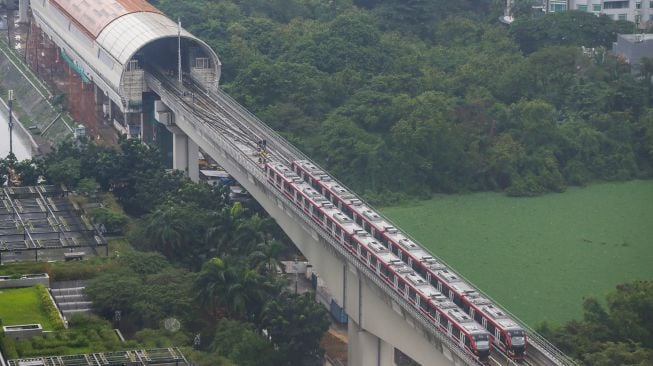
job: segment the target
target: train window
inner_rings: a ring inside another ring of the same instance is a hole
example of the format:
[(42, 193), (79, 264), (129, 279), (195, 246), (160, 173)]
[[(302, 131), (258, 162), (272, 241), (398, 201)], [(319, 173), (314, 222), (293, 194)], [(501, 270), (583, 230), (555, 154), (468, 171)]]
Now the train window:
[(501, 343), (504, 343), (505, 345), (506, 341), (506, 337), (504, 332), (501, 332), (500, 335), (500, 339)]
[(442, 286), (441, 291), (444, 295), (448, 297), (449, 295), (449, 290), (446, 286)]
[(428, 311), (430, 315), (434, 318), (437, 318), (437, 312), (434, 306), (430, 304), (428, 304)]
[(288, 183), (284, 183), (284, 187), (286, 191), (286, 192), (291, 193), (292, 193), (292, 188), (290, 184)]
[(275, 175), (275, 179), (278, 186), (281, 182), (281, 179), (279, 175)]
[(415, 270), (420, 276), (425, 277), (426, 277), (426, 272), (424, 268), (421, 265), (417, 264), (414, 266), (416, 267)]
[(345, 242), (349, 245), (351, 245), (355, 248), (357, 248), (357, 244), (353, 242), (351, 236), (347, 235), (345, 235), (344, 240), (345, 238)]
[(471, 343), (469, 337), (470, 336), (465, 336), (464, 343), (467, 348), (471, 348)]
[(481, 323), (482, 316), (480, 312), (476, 311), (474, 315), (474, 319), (479, 323)]
[(351, 241), (350, 243), (352, 247), (355, 251), (358, 251), (358, 243), (354, 241)]
[(366, 249), (361, 247), (360, 252), (360, 256), (364, 258), (366, 261), (367, 257), (367, 251)]
[(380, 270), (381, 274), (389, 279), (391, 274), (389, 270), (385, 265), (381, 265)]
[(452, 332), (455, 338), (458, 339), (460, 338), (460, 332), (458, 328), (457, 327), (453, 327)]
[(405, 290), (405, 283), (401, 280), (399, 281), (398, 282), (398, 287), (401, 292), (404, 292)]
[(495, 326), (491, 322), (487, 322), (487, 330), (492, 334), (494, 334), (495, 330)]
[(390, 245), (390, 249), (393, 254), (398, 255), (398, 247), (394, 245)]
[(331, 220), (327, 220), (327, 225), (328, 229), (332, 231), (334, 226), (333, 222)]
[(454, 303), (460, 307), (462, 306), (462, 300), (460, 296), (454, 296)]
[(382, 238), (379, 232), (375, 230), (374, 231), (374, 236), (377, 240), (381, 241), (382, 239)]
[(438, 286), (437, 280), (432, 276), (430, 280), (430, 284), (433, 286), (437, 288)]
[(463, 308), (465, 312), (469, 312), (470, 307), (468, 303), (464, 302), (463, 301), (462, 308)]
[(412, 299), (416, 299), (416, 293), (412, 287), (409, 287), (409, 297)]
[(341, 235), (341, 231), (340, 227), (336, 225), (335, 228), (335, 233), (337, 237), (340, 237)]
[(357, 224), (362, 226), (362, 220), (360, 216), (356, 215), (354, 215), (354, 219)]
[(370, 262), (371, 266), (375, 267), (376, 269), (377, 263), (377, 258), (374, 256), (370, 256)]
[(428, 303), (426, 299), (422, 297), (420, 297), (420, 306), (424, 311), (428, 311), (428, 307), (429, 307)]
[(448, 321), (446, 317), (442, 316), (441, 318), (440, 316), (440, 323), (444, 328), (448, 327)]

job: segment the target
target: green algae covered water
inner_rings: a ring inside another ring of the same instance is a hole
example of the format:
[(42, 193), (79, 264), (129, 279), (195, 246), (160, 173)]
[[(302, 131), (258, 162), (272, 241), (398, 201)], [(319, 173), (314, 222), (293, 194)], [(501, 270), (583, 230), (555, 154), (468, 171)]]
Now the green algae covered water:
[(619, 283), (640, 279), (653, 279), (653, 181), (633, 181), (624, 183), (603, 183), (581, 188), (571, 188), (560, 194), (550, 194), (533, 198), (515, 198), (496, 193), (479, 193), (463, 195), (443, 195), (416, 204), (383, 208), (382, 212), (430, 250), (517, 316), (532, 326), (544, 320), (560, 324), (572, 319), (580, 319), (582, 315), (582, 298), (589, 296), (601, 298)]

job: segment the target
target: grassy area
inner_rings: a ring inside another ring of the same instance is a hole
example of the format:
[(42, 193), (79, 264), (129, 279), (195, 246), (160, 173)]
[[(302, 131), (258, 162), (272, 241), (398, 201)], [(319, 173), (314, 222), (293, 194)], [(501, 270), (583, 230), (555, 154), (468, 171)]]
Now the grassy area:
[(52, 330), (54, 325), (52, 319), (50, 319), (40, 298), (38, 289), (34, 287), (16, 289), (0, 290), (0, 317), (4, 325), (13, 325), (39, 323), (45, 330)]
[(598, 184), (583, 188), (573, 188), (562, 194), (553, 194), (532, 198), (513, 198), (494, 193), (442, 196), (409, 206), (384, 208), (383, 213), (513, 313), (531, 325), (544, 320), (561, 323), (581, 316), (582, 297), (593, 296), (601, 298), (617, 284), (636, 279), (653, 279), (653, 181), (634, 181), (625, 183)]
[(25, 358), (48, 355), (65, 355), (113, 351), (139, 347), (133, 340), (123, 344), (112, 328), (109, 322), (93, 316), (77, 315), (70, 320), (71, 329), (62, 330), (29, 339), (17, 341), (5, 337), (2, 341), (2, 347), (8, 358)]
[(109, 257), (104, 256), (104, 249), (98, 249), (102, 255), (94, 257), (89, 257), (83, 261), (61, 262), (24, 262), (7, 264), (0, 266), (0, 275), (10, 275), (40, 273), (48, 273), (53, 281), (58, 281), (88, 279), (107, 269), (117, 265), (114, 260), (116, 251), (127, 251), (131, 249), (130, 245), (126, 240), (120, 239), (117, 239), (108, 241), (109, 249)]

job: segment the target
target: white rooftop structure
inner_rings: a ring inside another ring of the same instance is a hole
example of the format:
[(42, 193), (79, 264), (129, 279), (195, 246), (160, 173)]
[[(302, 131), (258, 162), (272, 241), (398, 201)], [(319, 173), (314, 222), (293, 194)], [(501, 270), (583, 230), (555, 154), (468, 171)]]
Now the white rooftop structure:
[(62, 55), (83, 78), (91, 81), (103, 90), (110, 99), (124, 111), (139, 111), (144, 86), (142, 69), (145, 63), (155, 63), (159, 68), (176, 72), (178, 60), (178, 38), (181, 42), (183, 72), (207, 88), (217, 89), (221, 70), (221, 63), (216, 53), (205, 43), (187, 31), (144, 0), (38, 0), (31, 2), (32, 13), (39, 27), (62, 48)]

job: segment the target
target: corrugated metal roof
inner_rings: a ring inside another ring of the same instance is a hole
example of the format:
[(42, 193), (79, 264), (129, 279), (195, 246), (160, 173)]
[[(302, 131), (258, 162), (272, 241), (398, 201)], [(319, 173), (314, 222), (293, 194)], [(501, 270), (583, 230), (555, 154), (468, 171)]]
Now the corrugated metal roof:
[(106, 0), (102, 1), (94, 0), (49, 0), (56, 6), (65, 13), (86, 32), (93, 38), (97, 37), (107, 25), (123, 16), (127, 14), (143, 12), (161, 14), (163, 13), (151, 5), (144, 0)]
[[(150, 42), (159, 39), (169, 37), (177, 37), (178, 33), (178, 25), (168, 18), (160, 14), (150, 13), (136, 13), (121, 17), (107, 25), (97, 38), (97, 42), (116, 59), (124, 65), (138, 50)], [(182, 28), (181, 37), (199, 41), (190, 33)]]

